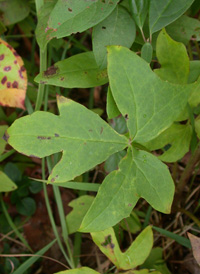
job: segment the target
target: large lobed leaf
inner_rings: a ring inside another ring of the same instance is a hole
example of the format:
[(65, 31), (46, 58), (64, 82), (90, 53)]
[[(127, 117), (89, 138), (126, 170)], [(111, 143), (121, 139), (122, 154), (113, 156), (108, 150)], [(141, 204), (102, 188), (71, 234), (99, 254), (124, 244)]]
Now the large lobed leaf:
[(139, 199), (141, 197), (145, 199), (157, 210), (165, 213), (169, 213), (174, 193), (174, 184), (167, 167), (163, 163), (150, 153), (133, 149), (133, 153), (130, 148), (126, 157), (122, 159), (119, 165), (119, 169), (110, 173), (104, 180), (92, 205), (88, 211), (80, 227), (80, 231), (87, 232), (91, 232), (103, 230), (114, 225), (123, 219), (129, 216), (133, 208)]
[(127, 124), (130, 134), (132, 140), (137, 143), (146, 142), (154, 138), (171, 125), (186, 105), (190, 92), (194, 87), (191, 85), (177, 85), (161, 80), (150, 68), (149, 64), (128, 49), (120, 46), (112, 46), (108, 48), (108, 75), (112, 93), (118, 108), (122, 114), (127, 120)]
[(82, 32), (92, 27), (100, 22), (106, 18), (114, 9), (119, 1), (120, 0), (102, 0), (98, 1), (68, 0), (69, 1), (58, 0), (57, 2), (53, 1), (49, 3), (47, 2), (41, 9), (39, 15), (39, 21), (36, 32), (37, 38), (40, 48), (44, 50), (48, 42), (54, 37), (59, 38), (71, 35), (73, 33)]
[(77, 103), (64, 97), (58, 96), (58, 106), (60, 113), (60, 117), (50, 113), (38, 111), (31, 115), (16, 120), (8, 130), (5, 137), (10, 145), (14, 147), (18, 151), (29, 156), (44, 157), (60, 151), (64, 152), (63, 153), (61, 161), (56, 165), (49, 177), (49, 181), (54, 182), (62, 182), (70, 180), (86, 171), (107, 159), (112, 154), (125, 148), (128, 144), (128, 139), (125, 137), (117, 133), (104, 121), (96, 114)]

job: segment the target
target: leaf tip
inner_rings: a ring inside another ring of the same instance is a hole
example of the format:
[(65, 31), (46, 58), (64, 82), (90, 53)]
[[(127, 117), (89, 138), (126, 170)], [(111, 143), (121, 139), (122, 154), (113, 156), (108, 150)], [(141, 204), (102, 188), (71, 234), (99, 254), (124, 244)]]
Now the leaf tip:
[(65, 97), (58, 94), (56, 95), (57, 99), (57, 103), (59, 104), (68, 103), (72, 101), (70, 99)]

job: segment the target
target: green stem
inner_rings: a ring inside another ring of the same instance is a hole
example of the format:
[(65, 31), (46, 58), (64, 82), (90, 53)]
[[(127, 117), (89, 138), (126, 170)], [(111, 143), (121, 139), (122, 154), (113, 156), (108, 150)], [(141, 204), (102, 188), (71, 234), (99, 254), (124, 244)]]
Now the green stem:
[[(46, 204), (47, 210), (51, 224), (53, 231), (58, 243), (60, 249), (63, 254), (64, 257), (68, 263), (71, 268), (73, 268), (73, 265), (72, 265), (70, 260), (67, 255), (62, 244), (60, 237), (57, 230), (54, 218), (52, 212), (50, 204), (48, 195), (47, 190), (46, 184), (44, 182), (43, 186), (45, 202)], [(42, 162), (42, 174), (43, 180), (45, 177), (45, 160), (43, 157)]]
[(14, 151), (16, 150), (12, 149), (11, 150), (1, 155), (0, 156), (0, 162), (4, 161), (6, 159), (14, 153), (16, 152)]
[[(70, 259), (72, 267), (73, 268), (75, 267), (73, 257), (69, 243), (68, 232), (67, 226), (66, 219), (63, 206), (62, 200), (60, 192), (59, 187), (55, 185), (53, 185), (53, 189), (56, 202), (58, 209), (58, 211), (60, 219), (62, 231), (63, 238), (66, 245), (67, 249)], [(47, 164), (49, 173), (51, 172), (52, 168), (52, 164), (50, 158), (51, 157), (47, 157)]]
[(18, 230), (16, 226), (12, 220), (6, 208), (5, 204), (3, 200), (2, 194), (0, 194), (1, 204), (3, 212), (8, 222), (8, 223), (13, 230), (17, 236), (21, 241), (27, 248), (29, 251), (33, 252), (31, 248), (28, 244), (27, 242), (22, 235)]
[[(36, 111), (40, 110), (42, 103), (44, 95), (45, 89), (45, 85), (40, 83), (38, 89), (38, 93), (36, 102), (35, 111)], [(40, 72), (45, 71), (47, 68), (47, 51), (41, 51), (40, 49)]]

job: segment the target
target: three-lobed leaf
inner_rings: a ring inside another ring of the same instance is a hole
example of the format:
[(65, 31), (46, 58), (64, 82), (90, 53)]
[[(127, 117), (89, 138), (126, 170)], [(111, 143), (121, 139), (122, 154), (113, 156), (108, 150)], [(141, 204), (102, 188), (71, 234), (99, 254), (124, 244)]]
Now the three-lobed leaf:
[(128, 154), (121, 161), (119, 165), (119, 169), (110, 173), (104, 180), (92, 205), (85, 216), (81, 225), (80, 231), (86, 232), (103, 230), (114, 225), (123, 219), (129, 216), (133, 208), (139, 199), (141, 197), (145, 199), (149, 204), (157, 210), (165, 213), (169, 213), (174, 193), (174, 184), (167, 167), (158, 159), (150, 153), (133, 149), (133, 153), (129, 148)]
[(171, 125), (186, 105), (190, 92), (193, 88), (192, 85), (177, 85), (161, 80), (150, 68), (149, 64), (128, 49), (120, 46), (112, 46), (108, 48), (108, 73), (112, 94), (119, 110), (127, 120), (127, 124), (130, 134), (132, 140), (137, 143), (146, 142), (154, 138)]
[(60, 151), (63, 152), (61, 160), (54, 168), (48, 180), (52, 182), (63, 182), (68, 181), (79, 175), (107, 159), (112, 154), (125, 148), (128, 144), (128, 139), (114, 131), (111, 127), (96, 114), (90, 111), (83, 106), (71, 100), (61, 96), (58, 96), (58, 105), (60, 116), (55, 115), (51, 113), (38, 111), (31, 115), (23, 117), (15, 121), (7, 131), (5, 138), (8, 138), (8, 143), (16, 149), (16, 150), (29, 156), (44, 157)]

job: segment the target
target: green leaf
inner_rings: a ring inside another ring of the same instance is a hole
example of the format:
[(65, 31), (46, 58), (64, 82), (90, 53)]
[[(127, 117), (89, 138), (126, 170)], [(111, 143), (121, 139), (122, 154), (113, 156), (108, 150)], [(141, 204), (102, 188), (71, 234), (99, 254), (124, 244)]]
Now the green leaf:
[(108, 72), (112, 93), (115, 101), (121, 113), (127, 120), (127, 125), (129, 129), (131, 138), (137, 143), (146, 142), (154, 138), (171, 125), (186, 105), (189, 93), (192, 89), (192, 85), (175, 85), (165, 81), (162, 81), (151, 69), (149, 65), (143, 59), (139, 57), (133, 52), (126, 48), (115, 46), (113, 46), (108, 48)]
[(184, 125), (176, 123), (174, 123), (173, 125), (166, 130), (159, 135), (159, 136), (152, 140), (147, 143), (142, 144), (150, 150), (156, 150), (162, 148), (163, 148), (167, 145), (170, 145), (170, 148), (164, 152), (160, 157), (159, 155), (159, 159), (166, 162), (175, 162), (180, 159), (189, 151), (191, 138), (192, 136), (192, 129), (191, 125), (188, 124)]
[(146, 18), (149, 6), (149, 0), (129, 0), (130, 7), (131, 13), (137, 25), (140, 29), (142, 29)]
[(93, 52), (87, 52), (78, 54), (64, 60), (60, 61), (56, 63), (52, 66), (48, 68), (46, 72), (41, 72), (34, 80), (39, 83), (44, 84), (59, 86), (67, 88), (86, 88), (99, 86), (104, 84), (108, 82), (108, 78), (106, 69), (100, 69), (96, 63)]
[(140, 229), (141, 231), (142, 226), (140, 220), (137, 215), (134, 211), (132, 211), (130, 217), (129, 217), (125, 219), (120, 222), (120, 226), (125, 230), (134, 234), (138, 232)]
[(57, 116), (51, 113), (38, 111), (28, 116), (23, 117), (15, 121), (7, 131), (7, 135), (8, 143), (18, 151), (29, 156), (33, 155), (37, 157), (43, 157), (62, 151), (63, 153), (61, 160), (54, 168), (48, 179), (50, 182), (63, 182), (68, 181), (81, 174), (100, 163), (104, 161), (112, 154), (125, 148), (128, 144), (128, 139), (125, 137), (118, 134), (104, 121), (96, 114), (90, 111), (83, 106), (71, 100), (61, 96), (58, 96), (58, 105), (60, 116)]
[(156, 50), (157, 57), (160, 64), (161, 64), (161, 68), (159, 69), (154, 70), (154, 71), (162, 80), (166, 80), (172, 83), (179, 84), (187, 84), (188, 80), (190, 66), (189, 59), (186, 48), (185, 47), (182, 43), (177, 42), (171, 39), (171, 38), (167, 33), (165, 29), (163, 29), (160, 33), (157, 39)]
[(190, 40), (192, 36), (195, 36), (198, 42), (199, 40), (200, 42), (200, 22), (198, 19), (187, 17), (189, 16), (183, 15), (177, 20), (165, 28), (170, 36), (175, 40), (179, 42), (183, 42), (186, 46)]
[(74, 269), (62, 271), (55, 273), (56, 274), (99, 274), (101, 273), (97, 272), (90, 268), (86, 267), (82, 267), (80, 268)]
[(194, 60), (196, 61), (190, 61), (190, 71), (188, 79), (188, 83), (192, 83), (196, 81), (197, 81), (197, 80), (200, 75), (200, 61), (198, 60)]
[[(56, 241), (57, 240), (54, 240), (51, 242), (43, 248), (34, 254), (34, 256), (33, 256), (20, 265), (19, 268), (18, 268), (12, 273), (15, 274), (21, 274), (23, 273), (37, 261), (40, 257), (41, 256), (48, 250), (51, 248)], [(95, 272), (94, 274), (96, 274)]]
[(199, 139), (200, 139), (200, 116), (198, 116), (195, 120), (195, 130)]
[(39, 22), (36, 30), (36, 34), (37, 38), (40, 48), (44, 50), (47, 44), (53, 37), (60, 38), (71, 35), (73, 33), (82, 32), (92, 27), (105, 19), (114, 9), (119, 1), (120, 0), (90, 1), (91, 2), (81, 0), (77, 1), (70, 0), (63, 2), (63, 0), (58, 0), (55, 5), (55, 1), (51, 3), (46, 3), (41, 9), (39, 15)]
[(162, 254), (163, 252), (162, 248), (158, 247), (154, 248), (153, 248), (149, 256), (142, 266), (141, 266), (142, 268), (155, 269), (159, 271), (163, 274), (171, 274), (171, 273), (167, 267), (166, 263), (165, 262), (162, 257), (163, 257)]
[(94, 197), (87, 195), (83, 195), (69, 203), (68, 205), (74, 209), (66, 216), (66, 220), (68, 229), (68, 233), (71, 234), (77, 231), (79, 228), (84, 217), (92, 203), (94, 199)]
[(112, 93), (110, 89), (110, 87), (108, 87), (107, 96), (107, 101), (106, 108), (107, 114), (109, 119), (111, 119), (118, 116), (119, 114), (120, 116), (120, 111), (118, 109), (113, 97)]
[(22, 199), (18, 201), (17, 200), (16, 207), (16, 208), (18, 212), (19, 213), (26, 216), (30, 216), (34, 214), (36, 209), (36, 204), (33, 198), (27, 197), (26, 197)]
[(118, 165), (121, 159), (126, 155), (126, 151), (125, 150), (121, 150), (123, 151), (120, 151), (110, 156), (105, 162), (104, 168), (106, 172), (110, 173), (111, 172), (117, 169), (118, 167)]
[(121, 274), (164, 274), (157, 271), (152, 271), (154, 272), (147, 270), (149, 269), (143, 269), (141, 270), (129, 270), (128, 272), (118, 273)]
[(109, 259), (117, 268), (125, 270), (132, 268), (134, 268), (143, 263), (149, 254), (153, 245), (153, 234), (150, 226), (145, 228), (133, 242), (126, 252), (121, 252), (113, 228), (109, 228), (103, 231), (97, 232), (92, 232), (91, 234), (92, 238), (95, 243), (99, 248)]
[(1, 19), (5, 25), (11, 25), (23, 20), (23, 19), (27, 17), (30, 11), (29, 2), (25, 0), (7, 0), (3, 1), (0, 1), (0, 9), (2, 14), (1, 15)]
[(175, 0), (177, 1), (171, 0), (158, 0), (160, 1), (155, 0), (151, 0), (150, 2), (149, 19), (149, 25), (151, 34), (159, 30), (168, 25), (180, 17), (191, 5), (194, 1), (195, 0)]
[(127, 10), (120, 6), (117, 6), (113, 12), (104, 20), (94, 27), (93, 31), (92, 38), (93, 49), (97, 64), (101, 68), (106, 68), (107, 64), (107, 57), (106, 46), (111, 45), (121, 45), (130, 48), (134, 41), (136, 32), (135, 24), (133, 20)]
[(142, 46), (141, 52), (141, 56), (147, 63), (151, 63), (152, 59), (153, 51), (152, 45), (148, 42), (146, 43)]
[(5, 140), (3, 138), (4, 134), (8, 127), (7, 125), (0, 125), (0, 153), (1, 155), (4, 151), (6, 144)]
[(12, 191), (18, 188), (17, 187), (16, 185), (6, 174), (1, 171), (0, 172), (0, 192), (7, 192)]
[(153, 155), (147, 152), (133, 149), (133, 156), (130, 149), (127, 155), (119, 164), (119, 169), (110, 173), (104, 180), (100, 187), (97, 195), (92, 205), (85, 216), (79, 230), (83, 232), (98, 231), (103, 230), (116, 224), (124, 218), (128, 217), (140, 197), (144, 198), (149, 204), (157, 210), (165, 213), (169, 213), (174, 193), (174, 184), (167, 167), (158, 159)]

